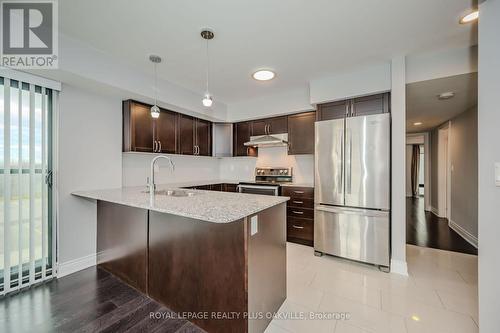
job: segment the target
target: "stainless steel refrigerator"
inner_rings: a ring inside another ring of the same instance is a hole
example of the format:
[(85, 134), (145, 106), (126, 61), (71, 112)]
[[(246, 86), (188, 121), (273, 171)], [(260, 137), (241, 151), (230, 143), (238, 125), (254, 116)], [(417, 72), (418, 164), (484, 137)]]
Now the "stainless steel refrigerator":
[(386, 269), (390, 263), (390, 113), (315, 122), (315, 212), (314, 245), (316, 256), (324, 253), (381, 266)]

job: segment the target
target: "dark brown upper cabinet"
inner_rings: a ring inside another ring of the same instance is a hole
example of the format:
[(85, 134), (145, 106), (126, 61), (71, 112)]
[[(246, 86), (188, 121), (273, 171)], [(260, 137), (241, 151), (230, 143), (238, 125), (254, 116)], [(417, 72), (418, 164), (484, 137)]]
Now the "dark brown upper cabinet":
[(383, 93), (385, 94), (380, 94), (369, 96), (356, 98), (351, 100), (351, 106), (350, 108), (351, 112), (350, 116), (361, 116), (374, 114), (387, 113), (389, 112), (389, 93)]
[(252, 122), (248, 121), (249, 122), (241, 122), (233, 124), (233, 156), (257, 156), (258, 150), (257, 148), (244, 146), (244, 143), (249, 141), (252, 134), (253, 136), (252, 129)]
[(154, 152), (156, 147), (154, 135), (154, 122), (150, 112), (150, 106), (145, 104), (130, 100), (128, 100), (123, 102), (123, 151), (127, 152), (131, 151), (140, 152)]
[(167, 110), (161, 109), (159, 118), (154, 120), (156, 144), (155, 151), (160, 153), (164, 153), (175, 154), (177, 151), (177, 113)]
[(178, 124), (179, 129), (178, 133), (179, 133), (178, 139), (179, 143), (179, 154), (192, 155), (211, 156), (212, 148), (211, 139), (212, 134), (211, 127), (211, 122), (205, 120), (199, 119), (183, 114), (179, 114), (179, 120)]
[(197, 155), (206, 156), (212, 156), (212, 126), (211, 122), (204, 120), (200, 119), (196, 119), (195, 126), (195, 150)]
[(195, 118), (184, 114), (179, 114), (178, 127), (178, 136), (179, 148), (178, 150), (179, 154), (190, 155), (195, 155)]
[(315, 141), (315, 128), (316, 112), (312, 111), (288, 116), (288, 140), (289, 146), (288, 153), (289, 155), (310, 154), (314, 154), (315, 146), (314, 139)]
[(279, 117), (269, 118), (257, 120), (252, 121), (252, 136), (265, 135), (287, 133), (287, 116), (281, 116)]
[(346, 117), (349, 109), (350, 101), (346, 100), (347, 101), (339, 101), (328, 103), (318, 105), (317, 112), (317, 120), (324, 120), (341, 119)]
[(367, 115), (385, 113), (390, 113), (390, 93), (382, 93), (384, 94), (379, 94), (361, 97), (328, 103), (318, 105), (317, 120), (321, 121), (324, 120), (339, 119), (347, 117), (363, 116)]
[(267, 134), (267, 124), (268, 126), (267, 120), (269, 119), (262, 119), (260, 120), (255, 120), (251, 122), (252, 135), (254, 136), (263, 135)]

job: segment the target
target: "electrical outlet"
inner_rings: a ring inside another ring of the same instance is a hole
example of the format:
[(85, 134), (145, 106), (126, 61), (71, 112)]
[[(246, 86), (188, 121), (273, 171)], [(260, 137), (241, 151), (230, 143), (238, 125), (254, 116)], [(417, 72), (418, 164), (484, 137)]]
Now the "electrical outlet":
[(256, 215), (252, 217), (251, 218), (251, 236), (256, 235), (258, 231), (258, 216)]

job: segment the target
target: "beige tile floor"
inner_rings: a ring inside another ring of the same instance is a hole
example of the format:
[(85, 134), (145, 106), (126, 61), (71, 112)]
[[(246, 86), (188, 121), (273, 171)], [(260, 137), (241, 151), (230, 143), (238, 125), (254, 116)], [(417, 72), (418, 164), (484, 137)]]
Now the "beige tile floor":
[[(427, 333), (437, 332), (444, 333), (467, 333), (478, 332), (477, 273), (477, 256), (407, 245), (408, 277), (380, 272), (375, 267), (352, 262), (330, 256), (315, 257), (312, 248), (295, 244), (287, 243), (287, 299), (279, 310), (280, 315), (292, 314), (294, 318), (274, 318), (265, 333), (305, 333), (316, 332), (345, 333), (386, 333), (391, 332), (414, 333), (418, 332)], [(317, 317), (332, 313), (349, 313), (349, 319), (334, 318), (322, 319)]]

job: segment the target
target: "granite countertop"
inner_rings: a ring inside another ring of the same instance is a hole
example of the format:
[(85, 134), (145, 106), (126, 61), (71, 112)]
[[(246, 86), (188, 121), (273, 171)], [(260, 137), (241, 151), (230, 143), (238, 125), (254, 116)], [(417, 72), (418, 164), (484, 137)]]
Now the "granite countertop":
[(290, 183), (283, 183), (280, 185), (287, 187), (287, 186), (294, 187), (314, 187), (314, 183), (298, 183), (292, 182)]
[(193, 181), (175, 182), (166, 184), (162, 184), (156, 185), (159, 186), (166, 186), (178, 188), (209, 185), (218, 184), (235, 184), (235, 185), (239, 184), (239, 180), (229, 180), (220, 179), (216, 180), (209, 180), (197, 181)]
[[(73, 195), (86, 198), (104, 201), (171, 214), (217, 223), (229, 223), (259, 212), (263, 210), (288, 201), (288, 197), (211, 191), (199, 190), (186, 190), (196, 194), (192, 196), (182, 197), (175, 197), (159, 194), (155, 195), (152, 202), (149, 193), (144, 192), (146, 188), (142, 186), (140, 187), (128, 187), (112, 189), (85, 191), (77, 191), (72, 193)], [(158, 185), (156, 190), (174, 189), (174, 188), (190, 186), (201, 185), (199, 181), (192, 185), (182, 183), (183, 186), (176, 186), (179, 184)]]

